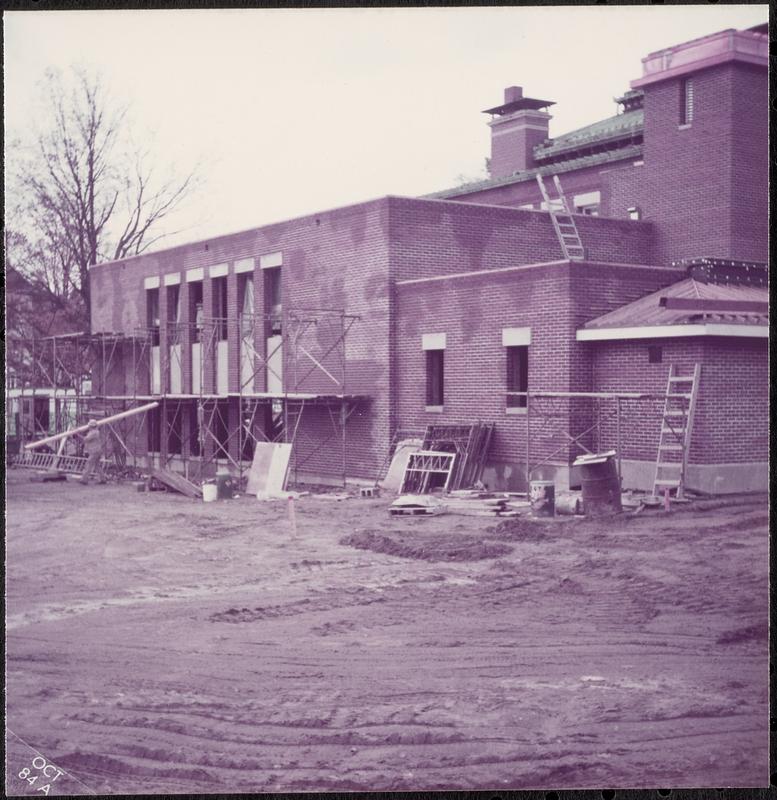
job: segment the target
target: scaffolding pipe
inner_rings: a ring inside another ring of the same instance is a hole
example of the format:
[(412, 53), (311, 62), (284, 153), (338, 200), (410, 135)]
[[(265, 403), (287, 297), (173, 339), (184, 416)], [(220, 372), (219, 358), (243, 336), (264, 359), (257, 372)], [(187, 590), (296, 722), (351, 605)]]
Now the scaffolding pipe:
[[(101, 426), (150, 410), (159, 406), (159, 403), (155, 401), (136, 408), (125, 411), (99, 420), (95, 420), (97, 426)], [(85, 431), (89, 429), (88, 424), (43, 439), (29, 444), (25, 445), (25, 449), (30, 450), (41, 446), (46, 445)]]

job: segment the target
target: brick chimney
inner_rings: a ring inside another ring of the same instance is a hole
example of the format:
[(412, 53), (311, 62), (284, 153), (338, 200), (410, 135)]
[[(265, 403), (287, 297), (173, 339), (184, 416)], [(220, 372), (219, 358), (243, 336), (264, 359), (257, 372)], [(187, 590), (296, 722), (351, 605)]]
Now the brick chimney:
[(548, 138), (551, 115), (544, 110), (554, 102), (525, 97), (521, 86), (511, 86), (504, 89), (504, 101), (502, 105), (483, 111), (492, 115), (492, 120), (488, 123), (491, 128), (491, 147), (490, 174), (492, 178), (507, 177), (518, 171), (530, 169), (534, 166), (533, 147)]

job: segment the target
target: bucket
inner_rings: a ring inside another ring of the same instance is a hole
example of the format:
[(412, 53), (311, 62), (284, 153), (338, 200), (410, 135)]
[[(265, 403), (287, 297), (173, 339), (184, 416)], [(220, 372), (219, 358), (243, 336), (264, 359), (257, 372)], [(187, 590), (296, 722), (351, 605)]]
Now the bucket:
[(593, 516), (610, 514), (622, 511), (620, 482), (617, 472), (616, 462), (611, 456), (601, 463), (581, 464), (583, 512), (587, 516)]
[(231, 499), (233, 496), (233, 484), (231, 475), (227, 472), (218, 472), (215, 477), (215, 483), (218, 499)]
[(202, 485), (202, 496), (204, 502), (212, 502), (217, 500), (218, 494), (218, 490), (216, 484), (212, 483), (207, 483)]
[(530, 489), (529, 498), (531, 505), (532, 513), (539, 516), (553, 516), (555, 507), (555, 486), (553, 481), (541, 480), (532, 480), (530, 483)]

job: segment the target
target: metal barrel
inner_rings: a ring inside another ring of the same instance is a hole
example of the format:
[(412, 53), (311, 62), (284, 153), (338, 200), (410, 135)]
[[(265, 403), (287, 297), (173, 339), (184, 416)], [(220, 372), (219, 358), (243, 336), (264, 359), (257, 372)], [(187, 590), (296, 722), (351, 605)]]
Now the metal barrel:
[(610, 514), (622, 511), (620, 483), (615, 460), (611, 457), (601, 463), (581, 464), (583, 512), (587, 516), (593, 516)]

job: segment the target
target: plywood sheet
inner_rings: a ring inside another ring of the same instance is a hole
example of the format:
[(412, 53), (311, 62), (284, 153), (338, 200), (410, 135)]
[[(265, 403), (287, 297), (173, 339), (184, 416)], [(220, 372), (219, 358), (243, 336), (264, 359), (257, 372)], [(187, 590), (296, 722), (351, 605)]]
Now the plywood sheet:
[(291, 443), (280, 443), (258, 442), (255, 447), (254, 456), (247, 482), (246, 493), (254, 495), (270, 495), (282, 493), (285, 485), (291, 451)]
[(402, 482), (409, 458), (411, 454), (420, 450), (422, 443), (420, 439), (407, 439), (397, 443), (394, 455), (384, 480), (379, 483), (380, 487), (387, 491), (398, 492)]

